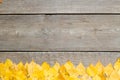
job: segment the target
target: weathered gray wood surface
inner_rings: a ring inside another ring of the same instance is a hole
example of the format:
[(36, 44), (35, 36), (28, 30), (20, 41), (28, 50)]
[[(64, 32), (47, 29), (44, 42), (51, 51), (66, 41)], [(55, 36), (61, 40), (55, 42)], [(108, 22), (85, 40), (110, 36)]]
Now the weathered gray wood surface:
[(3, 0), (3, 2), (4, 3), (0, 4), (0, 14), (22, 13), (120, 13), (120, 0)]
[(22, 51), (20, 50), (33, 51), (120, 51), (120, 15), (73, 15), (75, 16), (71, 15), (1, 15), (0, 18), (0, 50), (15, 50)]
[(57, 61), (58, 62), (62, 64), (69, 60), (73, 62), (76, 66), (79, 62), (81, 62), (86, 66), (87, 66), (91, 63), (96, 64), (96, 62), (100, 60), (104, 65), (106, 65), (111, 62), (112, 63), (113, 63), (117, 60), (116, 59), (120, 57), (120, 53), (118, 52), (0, 52), (0, 61), (2, 61), (2, 62), (6, 60), (6, 59), (10, 59), (14, 61), (13, 62), (17, 63), (21, 61), (25, 63), (26, 62), (31, 62), (29, 61), (33, 60), (38, 63), (40, 64), (45, 61), (52, 65)]

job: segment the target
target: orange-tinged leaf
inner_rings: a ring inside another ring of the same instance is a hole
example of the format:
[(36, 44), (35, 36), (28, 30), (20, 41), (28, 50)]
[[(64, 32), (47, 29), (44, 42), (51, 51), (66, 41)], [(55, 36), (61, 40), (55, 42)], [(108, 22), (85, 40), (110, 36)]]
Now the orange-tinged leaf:
[(70, 75), (69, 74), (66, 69), (64, 65), (63, 64), (60, 68), (59, 73), (66, 75)]
[(61, 73), (60, 73), (57, 78), (59, 80), (65, 80), (65, 79)]

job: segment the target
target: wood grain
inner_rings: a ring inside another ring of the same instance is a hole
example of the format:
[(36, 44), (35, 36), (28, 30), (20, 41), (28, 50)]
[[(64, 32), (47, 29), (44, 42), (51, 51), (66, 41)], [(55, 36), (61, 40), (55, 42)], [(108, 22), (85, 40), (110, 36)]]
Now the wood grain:
[(2, 61), (2, 62), (6, 60), (6, 59), (10, 59), (14, 61), (13, 62), (17, 63), (21, 61), (25, 63), (26, 62), (31, 62), (29, 61), (33, 60), (39, 64), (40, 64), (45, 61), (52, 65), (57, 61), (58, 62), (62, 64), (63, 64), (67, 61), (69, 60), (73, 62), (75, 66), (76, 65), (80, 62), (81, 62), (86, 66), (87, 66), (91, 63), (96, 64), (96, 63), (99, 59), (104, 65), (107, 65), (109, 63), (114, 63), (119, 56), (120, 58), (120, 53), (118, 52), (0, 52), (0, 61)]
[(120, 0), (4, 0), (2, 4), (0, 6), (0, 14), (18, 14), (21, 13), (19, 14), (29, 13), (27, 14), (34, 13), (38, 13), (36, 14), (41, 13), (120, 13)]
[(0, 18), (0, 50), (7, 51), (16, 51), (14, 50), (21, 51), (120, 51), (120, 15), (74, 15), (75, 16), (71, 15), (1, 15)]

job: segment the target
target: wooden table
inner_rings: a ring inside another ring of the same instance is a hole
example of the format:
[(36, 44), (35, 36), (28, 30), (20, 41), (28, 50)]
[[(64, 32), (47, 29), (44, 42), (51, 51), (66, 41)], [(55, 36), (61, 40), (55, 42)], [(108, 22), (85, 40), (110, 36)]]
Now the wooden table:
[(63, 63), (68, 60), (71, 60), (75, 64), (79, 63), (80, 61), (87, 65), (90, 63), (96, 63), (100, 59), (103, 63), (105, 65), (110, 62), (114, 62), (120, 55), (120, 4), (120, 0), (3, 0), (3, 4), (0, 4), (0, 60), (4, 61), (5, 59), (9, 58), (15, 61), (15, 62), (24, 61), (24, 62), (29, 61), (33, 59), (37, 62), (41, 63), (42, 61), (46, 61), (51, 64), (56, 61)]

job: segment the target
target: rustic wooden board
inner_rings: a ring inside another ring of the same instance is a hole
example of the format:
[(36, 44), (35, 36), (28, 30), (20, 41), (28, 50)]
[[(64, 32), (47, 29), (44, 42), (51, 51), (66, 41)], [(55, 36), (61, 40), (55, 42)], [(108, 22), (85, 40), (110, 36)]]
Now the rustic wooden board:
[(12, 51), (16, 50), (21, 51), (27, 50), (25, 51), (120, 51), (120, 15), (73, 15), (75, 16), (71, 15), (1, 15), (0, 18), (0, 50), (4, 50)]
[(2, 4), (0, 6), (0, 14), (22, 13), (120, 13), (120, 0), (4, 0)]
[(120, 58), (120, 53), (118, 52), (0, 52), (0, 61), (2, 61), (2, 62), (6, 60), (6, 59), (10, 59), (14, 61), (16, 63), (20, 62), (21, 61), (25, 63), (26, 62), (31, 62), (29, 61), (33, 60), (38, 63), (40, 64), (45, 61), (52, 65), (57, 61), (58, 62), (62, 64), (69, 60), (73, 62), (76, 66), (79, 62), (81, 62), (86, 66), (87, 66), (91, 63), (96, 64), (96, 63), (99, 59), (104, 65), (106, 65), (111, 62), (112, 63), (114, 63), (119, 56)]

